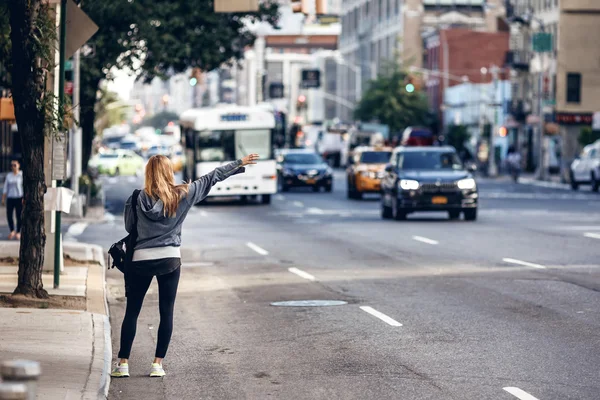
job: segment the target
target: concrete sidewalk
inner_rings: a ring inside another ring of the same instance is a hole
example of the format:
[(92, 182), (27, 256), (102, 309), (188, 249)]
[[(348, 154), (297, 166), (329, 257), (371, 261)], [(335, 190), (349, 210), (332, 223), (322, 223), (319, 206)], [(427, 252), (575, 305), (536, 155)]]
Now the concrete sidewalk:
[[(529, 173), (525, 173), (520, 175), (519, 180), (519, 184), (548, 188), (564, 190), (572, 190), (569, 184), (562, 181), (559, 175), (551, 175), (545, 180), (537, 180), (535, 174)], [(476, 178), (484, 181), (486, 180), (501, 182), (512, 182), (511, 176), (505, 174), (501, 174), (494, 178), (483, 176)]]
[[(81, 266), (65, 266), (61, 279), (60, 289), (52, 289), (52, 274), (43, 274), (44, 286), (51, 295), (71, 296), (85, 298), (85, 311), (75, 310), (16, 308), (0, 308), (0, 361), (15, 359), (27, 359), (41, 362), (42, 374), (38, 391), (38, 399), (50, 400), (77, 399), (106, 399), (108, 393), (110, 369), (112, 353), (105, 280), (105, 265), (103, 252), (101, 247), (78, 243), (64, 243), (64, 253), (73, 259), (87, 261)], [(0, 266), (0, 293), (12, 292), (16, 285), (16, 266)], [(18, 257), (19, 242), (0, 242), (0, 257)]]

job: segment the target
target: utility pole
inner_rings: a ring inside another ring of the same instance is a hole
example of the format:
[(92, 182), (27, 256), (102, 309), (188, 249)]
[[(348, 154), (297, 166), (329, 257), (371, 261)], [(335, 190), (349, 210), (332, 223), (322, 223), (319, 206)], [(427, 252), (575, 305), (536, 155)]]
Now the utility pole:
[(497, 170), (495, 148), (495, 138), (496, 132), (498, 128), (498, 112), (497, 108), (495, 104), (496, 102), (498, 83), (498, 76), (499, 68), (494, 65), (491, 67), (491, 71), (493, 79), (493, 91), (494, 113), (495, 113), (494, 120), (490, 134), (490, 149), (488, 161), (488, 176), (493, 177), (497, 176)]
[[(75, 124), (73, 130), (71, 138), (72, 142), (72, 176), (71, 189), (73, 190), (75, 198), (75, 209), (74, 213), (76, 217), (83, 217), (81, 200), (79, 194), (79, 179), (82, 173), (82, 132), (81, 127)], [(73, 57), (73, 117), (74, 121), (80, 121), (80, 50), (77, 50)]]
[[(61, 0), (60, 8), (59, 35), (59, 69), (58, 86), (59, 116), (62, 120), (64, 116), (65, 76), (66, 50), (66, 28), (67, 0)], [(58, 288), (60, 283), (60, 272), (62, 252), (61, 249), (61, 211), (57, 210), (55, 213), (55, 234), (54, 267), (54, 288)], [(62, 186), (62, 180), (56, 180), (56, 187), (59, 188)]]

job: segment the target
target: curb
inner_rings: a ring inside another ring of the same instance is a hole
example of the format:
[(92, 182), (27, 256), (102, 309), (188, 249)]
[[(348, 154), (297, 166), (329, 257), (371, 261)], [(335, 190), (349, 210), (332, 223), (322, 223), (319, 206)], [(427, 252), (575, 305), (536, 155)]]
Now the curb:
[(548, 181), (542, 181), (530, 178), (519, 178), (519, 183), (528, 185), (533, 186), (556, 189), (565, 190), (571, 190), (570, 184)]
[[(91, 314), (94, 328), (93, 349), (90, 373), (90, 379), (95, 375), (98, 379), (91, 380), (86, 387), (82, 399), (87, 400), (103, 400), (107, 399), (110, 386), (110, 371), (112, 360), (112, 342), (108, 303), (108, 290), (106, 280), (106, 266), (103, 254), (103, 250), (99, 245), (83, 244), (77, 246), (85, 247), (90, 259), (98, 263), (102, 272), (95, 277), (102, 280), (103, 306), (104, 313), (95, 312)], [(89, 268), (98, 268), (98, 266), (92, 266)]]
[(90, 245), (95, 260), (99, 262), (102, 269), (103, 292), (105, 311), (105, 315), (103, 315), (104, 339), (103, 366), (101, 376), (100, 386), (98, 390), (98, 399), (107, 400), (110, 386), (110, 371), (112, 360), (112, 343), (110, 319), (110, 314), (108, 302), (108, 289), (106, 279), (106, 265), (104, 257), (104, 252), (101, 246), (95, 245)]

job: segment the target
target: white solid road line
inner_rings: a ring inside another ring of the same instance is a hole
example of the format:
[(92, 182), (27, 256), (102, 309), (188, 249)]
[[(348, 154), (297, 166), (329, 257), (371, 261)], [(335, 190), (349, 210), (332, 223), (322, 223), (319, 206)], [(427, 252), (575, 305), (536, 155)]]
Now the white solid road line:
[(519, 260), (510, 258), (503, 258), (503, 261), (507, 263), (530, 267), (540, 269), (546, 269), (546, 267), (542, 265), (531, 263), (524, 261)]
[(208, 215), (208, 213), (206, 211), (202, 210), (199, 213), (199, 215), (202, 217), (207, 217)]
[(424, 243), (432, 245), (436, 245), (440, 243), (439, 242), (435, 240), (430, 239), (425, 237), (419, 236), (413, 236), (413, 239)]
[(88, 223), (82, 222), (78, 222), (69, 226), (66, 235), (74, 237), (81, 235), (85, 230), (88, 226)]
[(588, 238), (599, 239), (600, 239), (600, 234), (596, 233), (584, 233), (584, 236)]
[(319, 215), (324, 215), (325, 213), (326, 212), (321, 209), (312, 207), (314, 208), (308, 208), (307, 211), (308, 214)]
[(517, 398), (521, 400), (540, 400), (535, 397), (524, 391), (523, 390), (516, 387), (506, 387), (502, 389), (511, 394)]
[(390, 325), (396, 327), (400, 327), (403, 325), (390, 317), (368, 306), (361, 306), (360, 309), (376, 317)]
[(251, 242), (248, 242), (247, 245), (249, 248), (253, 250), (257, 253), (261, 255), (265, 256), (269, 254), (269, 252), (263, 249), (255, 244)]
[(294, 206), (299, 207), (304, 207), (304, 204), (302, 202), (298, 201), (294, 201), (293, 204)]
[(278, 201), (282, 201), (285, 200), (285, 196), (281, 195), (282, 194), (278, 194), (274, 196), (274, 199)]
[(311, 281), (315, 281), (317, 279), (312, 275), (299, 269), (295, 268), (291, 267), (293, 268), (289, 268), (288, 271), (297, 275), (303, 278)]

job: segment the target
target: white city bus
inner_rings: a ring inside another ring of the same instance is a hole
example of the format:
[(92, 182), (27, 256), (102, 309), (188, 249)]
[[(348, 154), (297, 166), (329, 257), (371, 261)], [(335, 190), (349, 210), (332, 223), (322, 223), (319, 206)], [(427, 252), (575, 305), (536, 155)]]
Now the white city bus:
[(255, 152), (261, 156), (257, 164), (246, 168), (246, 173), (235, 175), (216, 185), (211, 191), (209, 196), (241, 196), (243, 199), (260, 195), (263, 204), (270, 204), (272, 195), (277, 192), (277, 181), (276, 162), (274, 158), (273, 139), (275, 120), (273, 113), (261, 107), (246, 107), (230, 105), (211, 108), (192, 109), (185, 112), (180, 116), (181, 140), (185, 149), (186, 163), (183, 174), (185, 180), (194, 180), (220, 166)]

